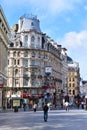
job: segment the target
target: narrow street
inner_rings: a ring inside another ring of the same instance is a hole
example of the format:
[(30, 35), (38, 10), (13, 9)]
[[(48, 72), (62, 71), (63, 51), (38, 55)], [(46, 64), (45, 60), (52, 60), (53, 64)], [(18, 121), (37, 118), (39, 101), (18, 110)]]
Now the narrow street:
[(16, 112), (18, 113), (12, 112), (0, 113), (0, 130), (87, 130), (87, 111), (83, 110), (69, 110), (69, 112), (64, 110), (51, 110), (50, 112), (49, 110), (49, 115), (48, 122), (44, 122), (43, 119), (43, 112), (41, 111), (37, 111), (35, 114), (33, 111), (27, 112), (29, 111), (23, 112)]

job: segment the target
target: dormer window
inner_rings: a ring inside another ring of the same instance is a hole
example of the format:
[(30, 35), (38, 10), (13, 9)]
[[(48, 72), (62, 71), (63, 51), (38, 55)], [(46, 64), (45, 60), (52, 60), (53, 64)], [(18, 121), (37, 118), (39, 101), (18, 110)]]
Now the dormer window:
[(34, 24), (35, 23), (31, 22), (31, 26), (34, 26)]
[(28, 35), (25, 35), (24, 38), (24, 46), (27, 47), (28, 47)]
[(28, 41), (28, 37), (29, 36), (25, 35), (25, 43), (29, 42)]
[(18, 41), (17, 43), (16, 41), (16, 47), (20, 46), (19, 45)]

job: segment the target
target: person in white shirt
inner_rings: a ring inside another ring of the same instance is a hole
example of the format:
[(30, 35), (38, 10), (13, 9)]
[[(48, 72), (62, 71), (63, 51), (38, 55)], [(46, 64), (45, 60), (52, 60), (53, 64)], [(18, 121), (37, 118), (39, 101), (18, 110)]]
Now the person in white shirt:
[(66, 101), (65, 103), (65, 107), (66, 111), (69, 110), (69, 102)]

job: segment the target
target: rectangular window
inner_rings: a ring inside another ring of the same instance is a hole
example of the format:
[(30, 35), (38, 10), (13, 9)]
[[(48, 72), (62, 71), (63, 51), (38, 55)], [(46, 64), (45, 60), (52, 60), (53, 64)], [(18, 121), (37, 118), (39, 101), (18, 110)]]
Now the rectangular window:
[(18, 65), (20, 65), (20, 60), (18, 60)]
[(73, 77), (73, 81), (76, 81), (74, 79)]
[(28, 47), (28, 37), (27, 34), (24, 38), (24, 47)]
[(71, 83), (69, 83), (69, 87), (71, 87)]
[(16, 59), (14, 59), (14, 65), (16, 65)]
[(31, 84), (34, 88), (35, 84), (35, 80), (33, 78), (31, 81)]
[(28, 59), (23, 59), (23, 65), (24, 67), (28, 67)]
[(73, 82), (73, 87), (75, 87), (75, 84)]
[(28, 86), (28, 79), (24, 78), (23, 79), (23, 84), (24, 86)]
[(31, 60), (30, 66), (31, 65), (35, 65), (35, 60)]
[(71, 78), (69, 78), (69, 81), (71, 81)]
[(37, 94), (37, 91), (35, 90), (30, 90), (30, 93), (33, 94)]
[(19, 79), (15, 79), (15, 86), (18, 87), (19, 87)]

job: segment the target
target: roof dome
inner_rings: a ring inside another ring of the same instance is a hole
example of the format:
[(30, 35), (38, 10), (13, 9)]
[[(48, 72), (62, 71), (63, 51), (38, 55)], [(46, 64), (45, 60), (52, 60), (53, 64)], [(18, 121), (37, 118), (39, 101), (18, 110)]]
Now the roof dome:
[(73, 62), (72, 58), (68, 56), (67, 57), (67, 62), (69, 63)]
[(20, 17), (19, 22), (19, 27), (18, 32), (22, 31), (26, 31), (35, 30), (38, 32), (41, 32), (39, 24), (40, 23), (38, 19), (37, 20), (37, 16), (29, 15), (22, 15), (24, 16)]

